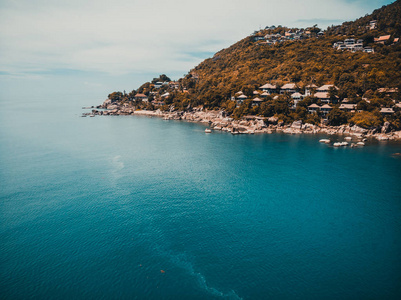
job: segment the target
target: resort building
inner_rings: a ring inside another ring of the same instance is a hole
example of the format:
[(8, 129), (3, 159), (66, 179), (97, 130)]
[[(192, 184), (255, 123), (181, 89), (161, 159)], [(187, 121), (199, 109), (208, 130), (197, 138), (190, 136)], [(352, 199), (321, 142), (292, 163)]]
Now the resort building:
[(284, 85), (283, 85), (280, 90), (280, 94), (288, 93), (292, 94), (296, 92), (297, 92), (298, 87), (297, 87), (295, 83), (289, 83)]
[(330, 106), (331, 105), (325, 104), (320, 108), (323, 114), (326, 115), (332, 110), (332, 107)]
[(277, 93), (277, 86), (275, 85), (273, 85), (269, 83), (268, 83), (264, 85), (259, 88), (260, 89), (265, 92), (270, 93), (268, 94)]
[(391, 35), (387, 35), (385, 36), (381, 36), (378, 38), (374, 38), (374, 42), (379, 44), (383, 44), (383, 45), (390, 39)]
[(335, 88), (333, 89), (339, 90), (339, 88), (332, 84), (326, 84), (328, 85), (324, 85), (316, 89), (317, 92), (329, 92), (330, 90), (330, 88)]
[(255, 106), (259, 106), (264, 100), (261, 99), (257, 97), (253, 99), (252, 100), (252, 105)]
[(394, 108), (381, 108), (380, 113), (382, 113), (384, 115), (390, 115), (395, 113), (393, 109)]
[(312, 104), (308, 106), (308, 111), (309, 113), (313, 113), (317, 111), (319, 109), (321, 109), (319, 108), (321, 107), (316, 104)]
[(138, 93), (140, 94), (136, 94), (135, 96), (135, 100), (146, 102), (148, 102), (148, 97), (144, 94)]
[(305, 97), (308, 96), (312, 95), (310, 94), (318, 87), (314, 84), (310, 84), (311, 85), (307, 85), (305, 88)]
[(297, 92), (295, 94), (294, 92), (291, 96), (292, 100), (293, 98), (294, 103), (293, 107), (296, 108), (298, 103), (298, 102), (302, 100), (304, 96), (301, 93)]
[(242, 94), (236, 98), (238, 99), (236, 100), (238, 104), (242, 104), (245, 100), (247, 100), (248, 97)]
[(357, 105), (358, 104), (346, 104), (342, 103), (339, 108), (341, 110), (348, 112), (355, 112)]

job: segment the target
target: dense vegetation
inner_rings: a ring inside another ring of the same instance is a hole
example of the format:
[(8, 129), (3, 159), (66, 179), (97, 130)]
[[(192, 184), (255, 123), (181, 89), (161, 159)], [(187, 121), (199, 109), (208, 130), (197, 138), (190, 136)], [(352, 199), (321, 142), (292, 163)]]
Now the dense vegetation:
[[(394, 38), (401, 36), (401, 0), (397, 1), (353, 22), (346, 22), (341, 25), (327, 28), (323, 36), (317, 37), (316, 33), (321, 30), (315, 26), (308, 29), (312, 34), (310, 38), (268, 45), (255, 41), (255, 36), (277, 33), (284, 34), (289, 28), (281, 27), (274, 29), (261, 30), (229, 47), (220, 51), (194, 68), (183, 78), (179, 79), (179, 88), (174, 89), (166, 85), (156, 90), (153, 85), (158, 81), (171, 81), (167, 76), (162, 75), (128, 94), (117, 92), (108, 95), (112, 101), (131, 101), (140, 108), (155, 109), (150, 100), (159, 99), (164, 101), (163, 110), (172, 109), (185, 110), (199, 106), (209, 109), (223, 109), (234, 118), (240, 118), (245, 115), (276, 116), (287, 123), (296, 120), (318, 124), (322, 121), (320, 112), (310, 114), (307, 110), (308, 105), (321, 102), (316, 98), (308, 97), (298, 103), (296, 110), (291, 110), (292, 98), (285, 94), (278, 97), (269, 96), (258, 106), (253, 106), (250, 99), (239, 105), (231, 99), (239, 90), (252, 99), (253, 91), (258, 90), (260, 86), (268, 82), (281, 86), (290, 82), (296, 83), (302, 92), (305, 86), (313, 83), (318, 86), (330, 83), (336, 85), (339, 89), (336, 93), (339, 99), (347, 98), (349, 103), (355, 103), (359, 112), (351, 113), (338, 110), (339, 104), (334, 105), (332, 110), (327, 117), (329, 124), (336, 125), (350, 122), (366, 127), (372, 127), (387, 121), (391, 122), (394, 128), (401, 129), (401, 111), (385, 117), (378, 111), (383, 107), (393, 107), (395, 103), (401, 99), (401, 42), (394, 43)], [(340, 51), (332, 47), (335, 42), (342, 41), (348, 38), (362, 39), (365, 46), (373, 46), (375, 53)], [(143, 93), (149, 96), (149, 103), (141, 103), (134, 100), (136, 93)], [(374, 38), (384, 35), (392, 35), (385, 44), (374, 43)], [(398, 92), (388, 93), (379, 91), (380, 88), (398, 88)], [(366, 27), (371, 20), (377, 20), (377, 28), (372, 30)], [(168, 91), (170, 95), (160, 99), (160, 95)]]

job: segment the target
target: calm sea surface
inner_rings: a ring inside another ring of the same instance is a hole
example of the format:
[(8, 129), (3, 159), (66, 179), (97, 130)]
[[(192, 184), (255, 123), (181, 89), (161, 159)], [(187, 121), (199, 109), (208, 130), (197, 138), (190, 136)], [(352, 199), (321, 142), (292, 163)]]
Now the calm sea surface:
[(235, 136), (225, 133), (205, 134), (203, 125), (154, 118), (129, 116), (81, 118), (81, 106), (102, 102), (71, 95), (47, 95), (43, 97), (19, 99), (3, 99), (0, 116), (0, 299), (401, 299), (401, 159), (391, 154), (401, 151), (401, 144), (378, 142), (356, 149), (335, 149), (319, 143), (316, 136), (265, 135)]

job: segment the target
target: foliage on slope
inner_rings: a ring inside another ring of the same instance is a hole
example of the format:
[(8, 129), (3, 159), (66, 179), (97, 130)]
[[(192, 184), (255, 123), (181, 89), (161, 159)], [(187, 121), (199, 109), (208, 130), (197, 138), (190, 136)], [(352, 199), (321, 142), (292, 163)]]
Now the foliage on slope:
[[(167, 91), (171, 94), (162, 100), (166, 103), (161, 109), (176, 109), (183, 110), (201, 105), (208, 109), (222, 108), (236, 119), (249, 114), (269, 117), (275, 115), (286, 122), (298, 119), (313, 123), (319, 123), (321, 114), (307, 114), (307, 105), (320, 102), (317, 98), (309, 97), (300, 102), (295, 112), (289, 109), (292, 99), (287, 95), (281, 95), (276, 99), (269, 97), (259, 106), (254, 107), (249, 99), (238, 107), (231, 99), (239, 90), (251, 98), (253, 91), (268, 82), (281, 86), (286, 83), (294, 81), (301, 89), (312, 82), (318, 86), (325, 84), (334, 84), (340, 89), (337, 93), (340, 99), (348, 98), (351, 103), (357, 103), (359, 110), (370, 112), (378, 118), (373, 124), (387, 120), (391, 121), (396, 128), (401, 127), (401, 112), (397, 112), (393, 117), (384, 117), (379, 114), (380, 107), (392, 107), (395, 100), (401, 100), (401, 42), (393, 43), (395, 38), (401, 36), (401, 0), (394, 3), (376, 10), (371, 14), (350, 22), (346, 22), (341, 25), (329, 27), (321, 37), (316, 37), (317, 27), (311, 27), (312, 38), (267, 45), (254, 40), (255, 34), (247, 37), (231, 46), (218, 52), (211, 58), (207, 59), (193, 69), (183, 78), (179, 80), (180, 89), (169, 89), (165, 87), (156, 90), (154, 86), (155, 80), (144, 84), (136, 91), (126, 94), (119, 94), (117, 99), (133, 100), (136, 92), (144, 93), (154, 100)], [(375, 53), (340, 51), (333, 48), (334, 42), (343, 41), (348, 38), (362, 39), (365, 46), (374, 47)], [(328, 117), (329, 122), (333, 125), (361, 120), (349, 113), (338, 112), (338, 104)], [(280, 27), (273, 30), (268, 29), (257, 32), (256, 36), (275, 33), (284, 34), (290, 28)], [(374, 38), (385, 35), (392, 36), (385, 44), (374, 43)], [(398, 88), (398, 93), (387, 94), (378, 92), (378, 88)], [(372, 30), (366, 27), (373, 20), (377, 20), (377, 28)], [(150, 104), (136, 103), (138, 107), (145, 106), (149, 109), (155, 108)], [(362, 100), (363, 97), (369, 101)]]

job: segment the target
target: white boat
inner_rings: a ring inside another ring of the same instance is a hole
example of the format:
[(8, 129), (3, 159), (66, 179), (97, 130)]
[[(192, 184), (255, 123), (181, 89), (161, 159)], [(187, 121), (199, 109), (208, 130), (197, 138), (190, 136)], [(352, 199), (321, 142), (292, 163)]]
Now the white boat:
[(328, 144), (332, 141), (329, 139), (323, 139), (319, 140), (320, 143), (324, 143)]
[(211, 133), (212, 132), (211, 129), (207, 128), (205, 129), (205, 133)]

